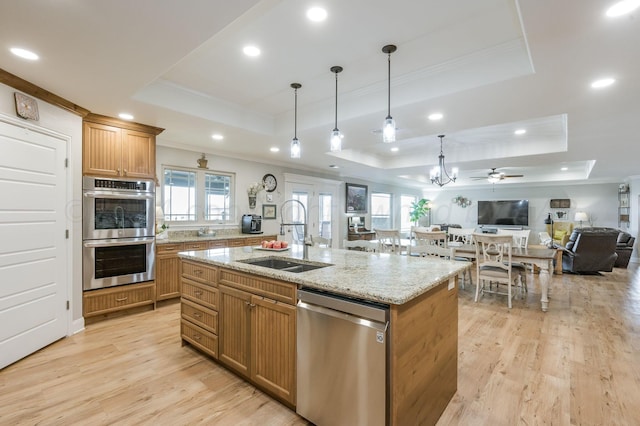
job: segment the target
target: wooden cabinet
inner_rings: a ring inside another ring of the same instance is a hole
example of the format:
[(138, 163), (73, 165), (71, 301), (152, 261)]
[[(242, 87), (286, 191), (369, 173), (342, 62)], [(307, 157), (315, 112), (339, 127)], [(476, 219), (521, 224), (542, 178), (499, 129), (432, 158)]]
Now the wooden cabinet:
[(179, 243), (166, 243), (156, 245), (156, 301), (180, 297), (180, 288), (181, 278), (180, 259), (178, 255), (179, 251), (202, 250), (217, 248), (236, 247), (248, 245), (259, 245), (263, 239), (276, 239), (276, 235), (266, 235), (268, 236), (208, 240)]
[(181, 333), (182, 339), (210, 355), (226, 366), (291, 407), (295, 407), (296, 371), (296, 331), (295, 284), (287, 283), (223, 268), (211, 268), (202, 263), (182, 260), (182, 314)]
[(91, 317), (145, 305), (153, 305), (155, 308), (155, 294), (156, 288), (154, 280), (137, 284), (126, 285), (88, 291), (83, 292), (83, 313), (84, 317)]
[(171, 243), (169, 244), (156, 244), (156, 300), (163, 300), (180, 296), (180, 259), (177, 254), (183, 250), (183, 243)]
[(350, 232), (348, 234), (348, 241), (363, 240), (374, 240), (376, 236), (376, 235), (375, 231), (364, 231), (356, 233)]
[(181, 298), (181, 336), (183, 343), (186, 342), (201, 350), (214, 358), (218, 360), (218, 325), (219, 291), (217, 287), (217, 268), (207, 266), (202, 264), (184, 261), (182, 267)]
[(122, 177), (155, 179), (156, 145), (155, 138), (163, 129), (122, 121), (99, 115), (91, 114), (84, 119), (83, 134), (83, 174), (110, 177)]

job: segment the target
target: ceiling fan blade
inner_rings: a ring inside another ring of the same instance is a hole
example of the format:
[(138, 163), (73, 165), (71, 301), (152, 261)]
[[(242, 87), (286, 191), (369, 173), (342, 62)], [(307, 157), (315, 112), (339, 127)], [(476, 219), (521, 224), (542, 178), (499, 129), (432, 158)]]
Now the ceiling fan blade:
[(524, 177), (524, 175), (503, 175), (504, 178), (511, 178), (520, 177)]

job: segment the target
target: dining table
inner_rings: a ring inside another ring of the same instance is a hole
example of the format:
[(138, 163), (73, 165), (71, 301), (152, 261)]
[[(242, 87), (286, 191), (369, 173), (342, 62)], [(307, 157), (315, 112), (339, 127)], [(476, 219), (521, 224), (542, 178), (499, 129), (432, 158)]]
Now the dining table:
[[(549, 288), (553, 274), (553, 261), (557, 254), (557, 250), (536, 246), (538, 247), (512, 247), (512, 261), (517, 262), (531, 264), (540, 268), (539, 276), (541, 288), (541, 307), (543, 312), (547, 312), (549, 303), (548, 296)], [(449, 243), (449, 246), (455, 248), (455, 255), (473, 260), (476, 258), (476, 246), (472, 244), (459, 244)]]

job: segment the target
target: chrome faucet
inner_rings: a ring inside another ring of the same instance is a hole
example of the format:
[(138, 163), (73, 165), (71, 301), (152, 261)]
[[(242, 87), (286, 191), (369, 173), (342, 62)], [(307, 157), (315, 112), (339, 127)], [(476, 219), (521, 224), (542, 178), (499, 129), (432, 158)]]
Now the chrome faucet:
[[(306, 209), (303, 203), (298, 200), (292, 199), (284, 201), (280, 208), (281, 216), (280, 231), (280, 235), (284, 235), (284, 226), (303, 226), (303, 259), (308, 260), (308, 246), (311, 245), (308, 239), (308, 221)], [(290, 202), (296, 202), (303, 208), (304, 223), (285, 223), (283, 218), (283, 214), (284, 206)]]

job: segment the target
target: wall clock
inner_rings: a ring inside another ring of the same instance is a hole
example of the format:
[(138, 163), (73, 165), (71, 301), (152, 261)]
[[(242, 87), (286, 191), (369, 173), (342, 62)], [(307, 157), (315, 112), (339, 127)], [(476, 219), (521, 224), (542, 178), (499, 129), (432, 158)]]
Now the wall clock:
[(274, 175), (272, 174), (265, 174), (263, 178), (263, 183), (267, 192), (274, 192), (277, 186), (277, 181)]
[(35, 99), (18, 92), (15, 92), (15, 96), (16, 110), (18, 116), (26, 119), (39, 120), (39, 115), (37, 103)]

